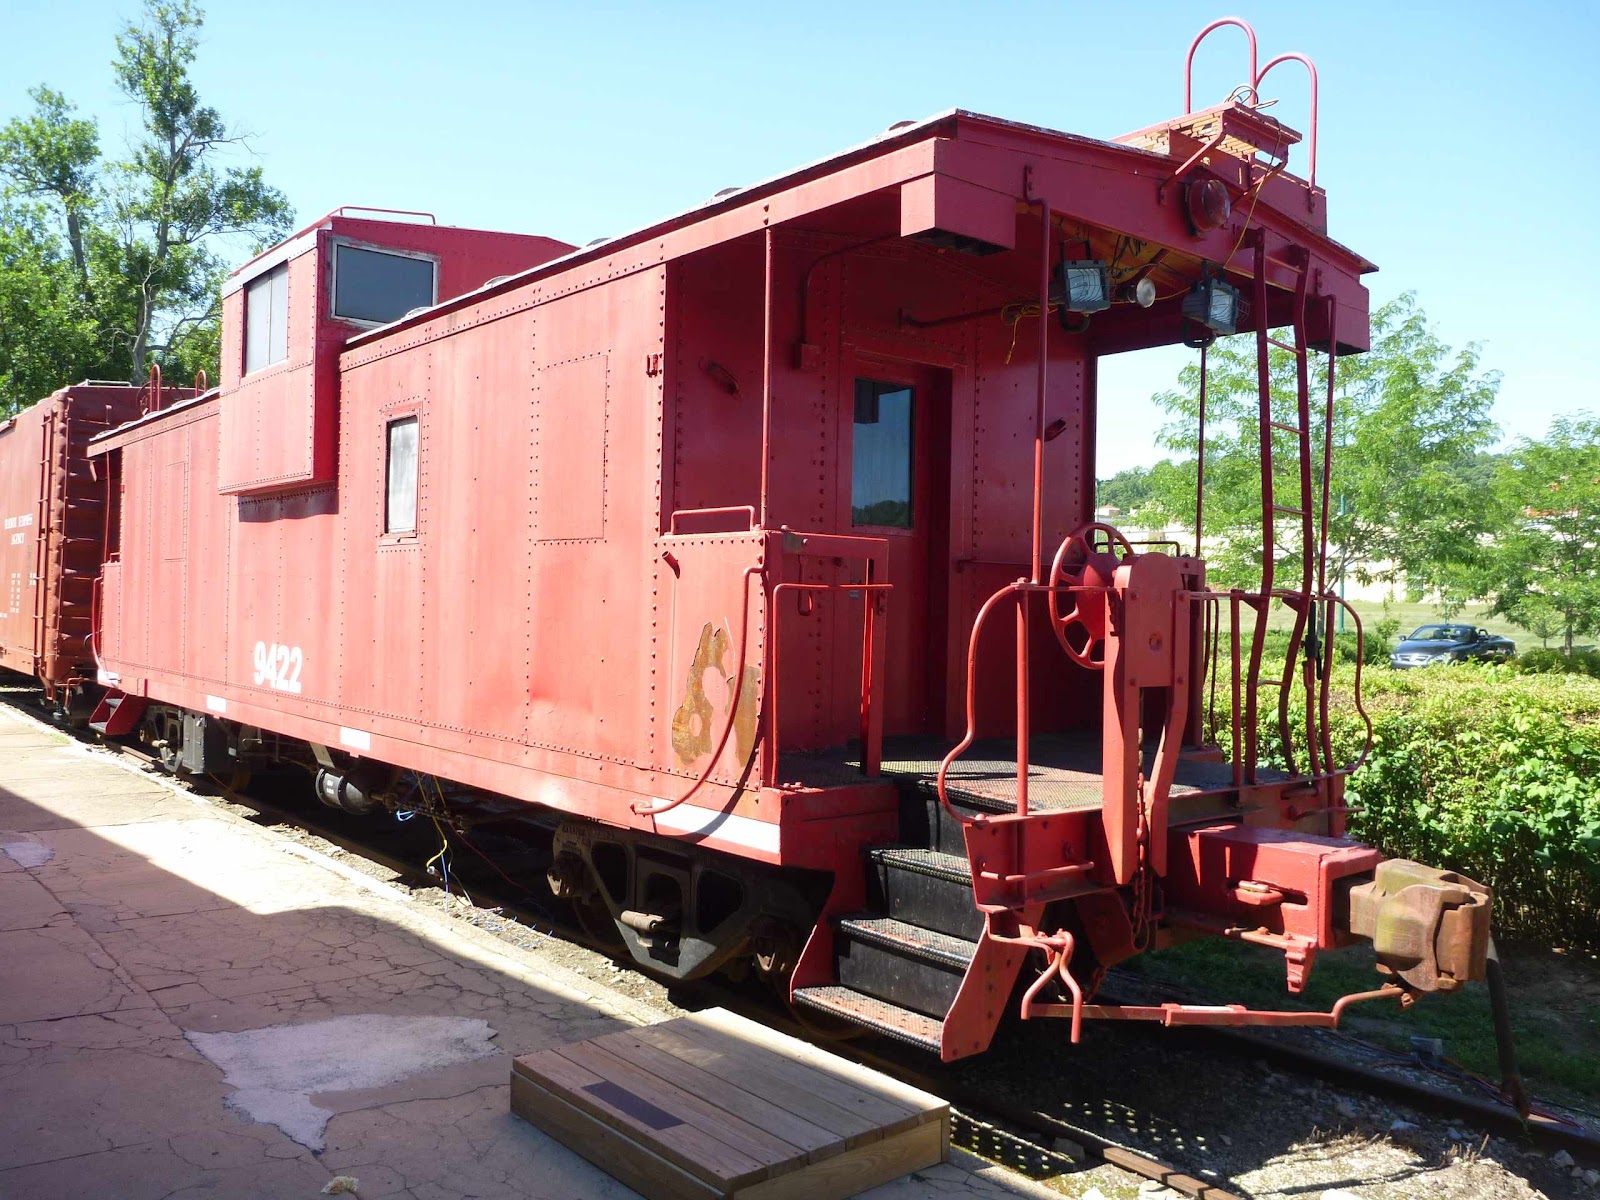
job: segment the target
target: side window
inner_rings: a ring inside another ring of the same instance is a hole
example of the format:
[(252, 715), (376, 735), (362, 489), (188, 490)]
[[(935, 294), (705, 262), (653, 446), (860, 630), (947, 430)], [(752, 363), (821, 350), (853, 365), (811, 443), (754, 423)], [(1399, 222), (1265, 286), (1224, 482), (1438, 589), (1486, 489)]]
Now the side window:
[(913, 525), (912, 485), (914, 389), (904, 384), (857, 378), (855, 385), (852, 462), (852, 525), (911, 529)]
[(436, 301), (436, 264), (432, 259), (338, 243), (334, 247), (332, 317), (376, 326), (397, 320), (416, 308), (431, 306)]
[(386, 488), (384, 534), (414, 533), (417, 525), (418, 435), (418, 417), (411, 416), (389, 422), (386, 427)]
[(244, 372), (248, 374), (287, 359), (287, 286), (288, 264), (284, 263), (249, 282), (245, 289), (246, 330)]

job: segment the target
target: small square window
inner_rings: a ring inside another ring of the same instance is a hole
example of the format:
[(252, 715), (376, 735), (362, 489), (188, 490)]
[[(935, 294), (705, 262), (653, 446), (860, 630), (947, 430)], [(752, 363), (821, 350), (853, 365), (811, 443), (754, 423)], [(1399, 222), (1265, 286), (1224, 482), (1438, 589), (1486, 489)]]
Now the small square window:
[(284, 263), (250, 281), (245, 288), (246, 330), (244, 372), (248, 374), (287, 359), (287, 286), (288, 264)]
[(384, 533), (389, 534), (415, 533), (417, 525), (418, 417), (412, 416), (389, 422), (386, 428), (387, 458), (385, 515)]
[(852, 464), (852, 525), (911, 529), (913, 525), (912, 492), (914, 389), (904, 384), (863, 379), (855, 380)]

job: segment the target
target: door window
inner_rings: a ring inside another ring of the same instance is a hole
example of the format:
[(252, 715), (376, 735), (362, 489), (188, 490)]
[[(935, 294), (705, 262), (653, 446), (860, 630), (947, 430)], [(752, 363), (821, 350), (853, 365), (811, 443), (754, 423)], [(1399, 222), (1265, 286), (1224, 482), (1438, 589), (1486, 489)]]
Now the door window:
[(914, 388), (906, 384), (858, 378), (855, 383), (853, 438), (852, 489), (852, 525), (909, 529), (913, 528), (913, 473)]

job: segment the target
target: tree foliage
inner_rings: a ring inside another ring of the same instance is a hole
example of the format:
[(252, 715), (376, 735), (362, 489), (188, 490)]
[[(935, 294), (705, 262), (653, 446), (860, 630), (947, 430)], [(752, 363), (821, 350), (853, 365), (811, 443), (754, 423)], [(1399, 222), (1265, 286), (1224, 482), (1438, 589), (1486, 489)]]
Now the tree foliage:
[(33, 89), (34, 111), (0, 128), (0, 257), (6, 269), (0, 288), (0, 354), (0, 411), (30, 403), (63, 382), (87, 376), (143, 381), (153, 361), (170, 377), (188, 381), (201, 366), (214, 373), (220, 286), (230, 256), (278, 240), (289, 228), (293, 213), (282, 193), (266, 184), (260, 167), (232, 164), (245, 138), (201, 99), (190, 76), (204, 17), (191, 0), (149, 0), (139, 22), (126, 24), (117, 37), (112, 69), (117, 88), (139, 113), (139, 129), (124, 158), (104, 158), (96, 122), (80, 117), (65, 96), (44, 86)]
[(1502, 462), (1492, 489), (1504, 515), (1488, 561), (1483, 590), (1495, 596), (1495, 611), (1545, 637), (1559, 634), (1569, 655), (1577, 636), (1600, 632), (1600, 418), (1585, 416), (1557, 418), (1543, 440), (1524, 439)]
[(1154, 492), (1149, 479), (1150, 469), (1142, 466), (1134, 466), (1125, 469), (1108, 478), (1097, 480), (1097, 507), (1115, 507), (1123, 513), (1132, 513), (1154, 498)]
[[(1413, 584), (1457, 598), (1470, 590), (1482, 569), (1482, 541), (1494, 517), (1486, 486), (1493, 466), (1485, 453), (1497, 434), (1489, 414), (1499, 382), (1497, 373), (1481, 370), (1476, 346), (1455, 351), (1438, 339), (1410, 292), (1385, 305), (1372, 316), (1372, 351), (1339, 359), (1335, 365), (1334, 451), (1329, 493), (1329, 581), (1347, 572), (1364, 581), (1405, 577)], [(1262, 576), (1261, 429), (1254, 334), (1217, 341), (1208, 351), (1204, 515), (1207, 555), (1215, 582), (1243, 586), (1256, 584)], [(1163, 519), (1194, 527), (1200, 371), (1196, 363), (1180, 373), (1179, 387), (1155, 397), (1170, 419), (1161, 432), (1161, 442), (1180, 458), (1150, 476)], [(1272, 428), (1275, 503), (1299, 508), (1299, 461), (1294, 433)], [(1312, 354), (1310, 374), (1313, 503), (1320, 507), (1327, 359)], [(1273, 347), (1269, 359), (1274, 421), (1297, 425), (1295, 365), (1292, 354)], [(1300, 521), (1280, 513), (1274, 524), (1279, 582), (1299, 578)]]

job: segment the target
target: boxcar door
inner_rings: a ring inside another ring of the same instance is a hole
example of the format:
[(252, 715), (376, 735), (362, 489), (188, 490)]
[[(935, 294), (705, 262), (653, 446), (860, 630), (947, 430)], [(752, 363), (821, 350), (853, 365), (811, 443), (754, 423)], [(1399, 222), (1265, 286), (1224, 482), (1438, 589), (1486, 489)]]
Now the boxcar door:
[(888, 540), (888, 581), (894, 585), (888, 604), (884, 723), (885, 734), (941, 733), (948, 581), (949, 373), (943, 369), (886, 360), (861, 358), (849, 379), (851, 410), (849, 532)]

